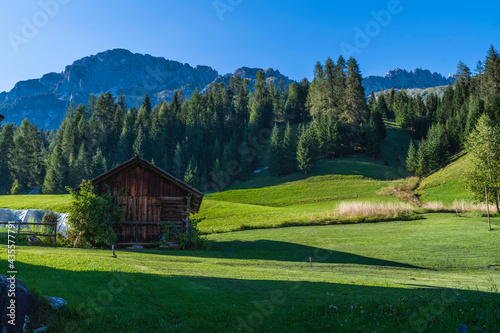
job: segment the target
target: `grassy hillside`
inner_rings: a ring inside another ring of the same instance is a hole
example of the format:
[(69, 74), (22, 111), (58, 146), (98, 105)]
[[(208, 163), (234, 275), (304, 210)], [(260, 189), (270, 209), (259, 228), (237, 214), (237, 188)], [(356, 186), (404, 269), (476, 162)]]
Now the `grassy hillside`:
[[(498, 331), (500, 323), (494, 311), (500, 304), (497, 293), (487, 293), (496, 290), (500, 275), (498, 253), (500, 246), (498, 231), (488, 232), (483, 217), (459, 217), (449, 214), (429, 214), (424, 220), (375, 224), (343, 225), (257, 230), (211, 235), (212, 249), (203, 252), (146, 250), (139, 252), (118, 250), (116, 258), (111, 258), (111, 250), (91, 250), (18, 246), (16, 266), (19, 278), (30, 288), (43, 295), (57, 296), (66, 299), (75, 311), (67, 313), (53, 328), (56, 332), (69, 325), (91, 332), (183, 331), (235, 331), (248, 325), (255, 331), (347, 331), (374, 331), (383, 332), (408, 328), (418, 319), (420, 328), (432, 325), (436, 331), (452, 331), (465, 322), (471, 331), (482, 330), (482, 325), (487, 325), (489, 331)], [(439, 320), (434, 320), (426, 315), (430, 305), (440, 310)], [(500, 228), (500, 221), (497, 217), (493, 222), (495, 229)], [(0, 264), (7, 268), (6, 258), (2, 256)], [(0, 245), (0, 251), (7, 251), (6, 245)], [(452, 292), (442, 288), (453, 288)]]
[(205, 232), (223, 232), (251, 228), (275, 227), (293, 224), (309, 224), (326, 223), (338, 220), (330, 214), (340, 202), (353, 201), (394, 203), (402, 202), (387, 190), (395, 185), (394, 181), (406, 176), (402, 166), (410, 138), (408, 134), (396, 127), (394, 123), (387, 122), (388, 135), (382, 146), (382, 153), (377, 161), (362, 155), (354, 155), (342, 158), (319, 160), (314, 172), (307, 176), (297, 172), (291, 175), (280, 177), (271, 176), (266, 169), (243, 183), (237, 182), (227, 190), (205, 196), (199, 216), (205, 220), (199, 226)]
[(422, 181), (417, 191), (420, 195), (420, 199), (425, 202), (435, 201), (444, 203), (445, 204), (450, 204), (457, 200), (469, 200), (469, 195), (462, 181), (463, 179), (463, 173), (467, 167), (466, 159), (465, 157), (461, 157), (449, 165), (426, 178)]
[(71, 198), (69, 194), (67, 195), (41, 195), (0, 195), (0, 208), (8, 209), (21, 210), (29, 209), (48, 210), (52, 210), (58, 212), (66, 212), (68, 211)]

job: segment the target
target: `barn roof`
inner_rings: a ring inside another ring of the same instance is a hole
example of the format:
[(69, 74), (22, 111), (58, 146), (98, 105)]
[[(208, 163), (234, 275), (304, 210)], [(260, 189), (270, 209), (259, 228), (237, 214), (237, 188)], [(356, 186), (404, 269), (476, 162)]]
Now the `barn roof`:
[[(193, 207), (196, 214), (200, 207), (203, 196), (203, 193), (154, 165), (138, 156), (126, 161), (112, 169), (99, 176), (98, 176), (91, 180), (93, 185), (97, 185), (102, 182), (126, 169), (131, 166), (137, 165), (145, 168), (150, 170), (154, 172), (159, 176), (167, 180), (191, 194), (196, 200), (192, 200)], [(74, 189), (75, 191), (80, 189), (80, 185)]]

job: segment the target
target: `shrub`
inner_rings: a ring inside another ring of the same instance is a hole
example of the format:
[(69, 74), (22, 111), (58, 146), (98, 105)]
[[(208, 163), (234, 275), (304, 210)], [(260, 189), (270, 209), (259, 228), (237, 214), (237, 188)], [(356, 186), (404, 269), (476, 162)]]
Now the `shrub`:
[(191, 218), (190, 221), (189, 228), (184, 232), (180, 232), (171, 221), (169, 224), (161, 223), (162, 231), (165, 235), (159, 245), (164, 244), (168, 242), (174, 242), (178, 244), (183, 250), (190, 249), (197, 249), (199, 250), (208, 248), (208, 239), (204, 236), (200, 232), (197, 225), (201, 222), (202, 219), (195, 218)]
[(11, 189), (10, 192), (11, 195), (15, 195), (19, 194), (19, 193), (21, 189), (20, 185), (17, 178), (14, 181)]
[(57, 224), (48, 226), (43, 224), (48, 224), (57, 223), (58, 221), (58, 216), (53, 211), (49, 211), (44, 214), (44, 215), (42, 219), (42, 226), (43, 225), (41, 233), (45, 234), (49, 234), (54, 233), (57, 229)]
[(67, 233), (70, 241), (74, 242), (74, 246), (84, 247), (109, 246), (116, 243), (117, 237), (115, 228), (123, 223), (124, 217), (124, 213), (118, 202), (118, 197), (114, 197), (108, 190), (100, 195), (90, 181), (83, 181), (78, 191), (67, 188), (71, 195), (72, 199), (70, 206), (68, 221), (69, 228)]

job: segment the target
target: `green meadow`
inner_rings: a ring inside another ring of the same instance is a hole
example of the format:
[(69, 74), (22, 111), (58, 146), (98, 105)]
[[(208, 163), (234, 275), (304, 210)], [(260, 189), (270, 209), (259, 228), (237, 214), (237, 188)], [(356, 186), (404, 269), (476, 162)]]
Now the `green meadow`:
[[(99, 332), (226, 331), (248, 330), (247, 325), (254, 331), (330, 331), (334, 326), (336, 331), (348, 331), (359, 328), (365, 332), (410, 329), (414, 320), (426, 325), (447, 325), (443, 331), (454, 331), (463, 323), (479, 329), (479, 311), (483, 312), (482, 324), (499, 329), (500, 319), (495, 312), (499, 304), (497, 284), (500, 280), (499, 237), (500, 219), (494, 219), (495, 232), (488, 232), (483, 218), (467, 216), (458, 217), (451, 214), (426, 214), (422, 220), (363, 224), (297, 227), (244, 231), (209, 235), (212, 247), (206, 251), (119, 250), (115, 259), (107, 249), (88, 250), (54, 247), (20, 246), (16, 249), (18, 277), (39, 294), (62, 297), (72, 305), (52, 326), (55, 332), (75, 325), (83, 331)], [(433, 305), (439, 313), (446, 311), (438, 322), (427, 312)], [(400, 313), (398, 318), (382, 314), (389, 310), (389, 305)], [(487, 307), (479, 300), (490, 300), (492, 307)], [(7, 261), (2, 258), (1, 263), (6, 268)]]

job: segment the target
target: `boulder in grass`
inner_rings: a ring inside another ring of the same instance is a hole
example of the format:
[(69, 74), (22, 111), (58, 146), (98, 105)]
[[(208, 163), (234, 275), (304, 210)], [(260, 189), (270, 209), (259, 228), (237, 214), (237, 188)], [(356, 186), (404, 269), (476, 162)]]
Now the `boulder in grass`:
[(28, 290), (21, 280), (15, 278), (11, 278), (4, 275), (0, 275), (0, 328), (2, 333), (22, 333), (33, 315), (36, 307), (36, 300), (32, 293)]
[(39, 238), (35, 236), (31, 237), (28, 237), (28, 243), (31, 244), (37, 244), (41, 242), (40, 238)]
[(52, 309), (56, 310), (61, 308), (68, 304), (64, 299), (57, 297), (46, 297), (49, 304), (51, 305)]

